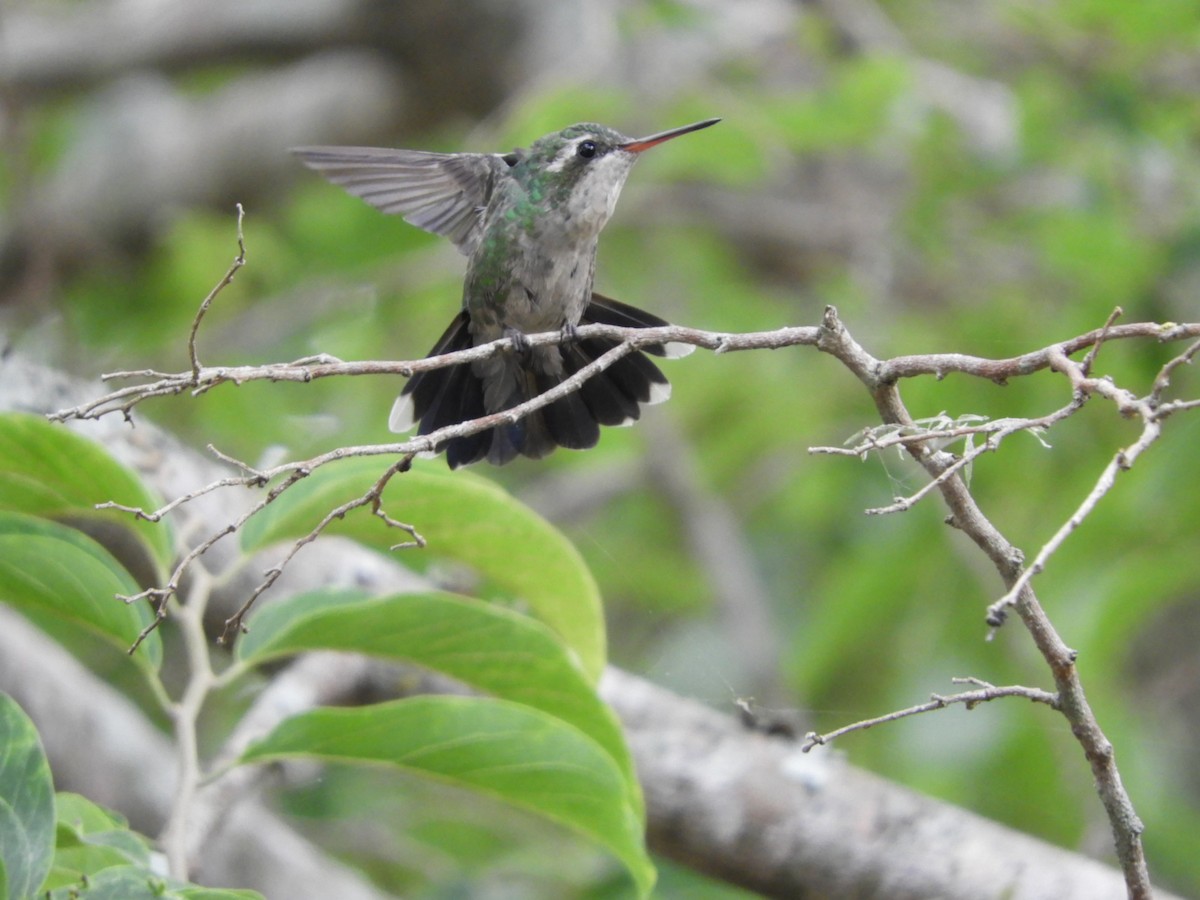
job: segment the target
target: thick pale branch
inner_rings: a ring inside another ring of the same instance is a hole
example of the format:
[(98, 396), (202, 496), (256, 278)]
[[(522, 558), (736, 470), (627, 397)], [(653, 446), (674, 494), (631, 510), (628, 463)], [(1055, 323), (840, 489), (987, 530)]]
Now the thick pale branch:
[(656, 853), (773, 898), (864, 897), (909, 900), (932, 897), (949, 898), (1011, 897), (1017, 900), (1117, 900), (1126, 896), (1119, 875), (1111, 869), (885, 782), (847, 764), (839, 754), (819, 751), (804, 755), (796, 741), (745, 728), (729, 717), (618, 670), (607, 670), (600, 691), (621, 718), (646, 795), (649, 844)]

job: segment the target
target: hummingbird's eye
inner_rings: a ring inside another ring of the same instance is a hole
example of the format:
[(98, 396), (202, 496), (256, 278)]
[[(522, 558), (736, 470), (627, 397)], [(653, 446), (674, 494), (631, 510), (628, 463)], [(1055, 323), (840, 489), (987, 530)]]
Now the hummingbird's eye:
[(592, 159), (596, 154), (597, 150), (597, 146), (595, 142), (591, 140), (585, 140), (580, 143), (577, 148), (577, 155), (585, 159)]

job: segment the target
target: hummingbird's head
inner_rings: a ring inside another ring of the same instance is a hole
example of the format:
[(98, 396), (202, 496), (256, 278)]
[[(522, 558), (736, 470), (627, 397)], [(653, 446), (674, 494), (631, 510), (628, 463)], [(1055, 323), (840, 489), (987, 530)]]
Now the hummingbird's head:
[(589, 235), (598, 234), (610, 217), (627, 176), (641, 153), (650, 148), (678, 136), (710, 126), (720, 120), (714, 118), (639, 139), (631, 139), (608, 127), (592, 123), (576, 124), (535, 141), (517, 165), (529, 175), (530, 190), (542, 193), (541, 201), (560, 211), (563, 227)]

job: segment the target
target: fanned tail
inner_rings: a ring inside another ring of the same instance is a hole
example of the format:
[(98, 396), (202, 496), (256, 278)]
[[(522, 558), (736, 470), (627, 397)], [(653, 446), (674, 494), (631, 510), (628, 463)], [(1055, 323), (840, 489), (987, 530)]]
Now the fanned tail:
[[(515, 422), (440, 443), (434, 450), (445, 449), (451, 469), (483, 460), (500, 466), (521, 455), (537, 460), (558, 448), (589, 449), (599, 441), (600, 426), (628, 426), (640, 417), (641, 406), (663, 402), (670, 397), (670, 382), (642, 351), (633, 351), (587, 380), (582, 388)], [(441, 428), (511, 408), (550, 390), (620, 343), (608, 338), (588, 338), (553, 346), (537, 347), (525, 354), (505, 352), (478, 363), (455, 366), (414, 374), (397, 400), (388, 423), (393, 432), (405, 432), (419, 422), (418, 434), (429, 434)], [(595, 293), (579, 323), (645, 328), (667, 326), (667, 322), (652, 314)], [(432, 356), (464, 349), (473, 345), (466, 310), (459, 313), (428, 355)], [(694, 349), (687, 345), (657, 344), (643, 348), (647, 353), (671, 359)]]

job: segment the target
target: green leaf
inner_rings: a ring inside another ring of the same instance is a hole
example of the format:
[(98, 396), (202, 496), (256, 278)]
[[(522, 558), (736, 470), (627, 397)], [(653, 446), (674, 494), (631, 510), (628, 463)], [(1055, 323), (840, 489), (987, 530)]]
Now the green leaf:
[[(48, 613), (88, 629), (126, 650), (154, 615), (146, 602), (127, 604), (116, 596), (136, 594), (138, 589), (129, 573), (101, 546), (76, 530), (42, 519), (10, 512), (0, 512), (0, 600), (35, 613)], [(156, 671), (162, 657), (161, 642), (157, 633), (151, 633), (134, 656), (134, 661), (145, 669)]]
[(102, 870), (131, 864), (128, 856), (116, 848), (92, 843), (81, 838), (70, 829), (60, 826), (51, 870), (41, 886), (42, 891), (79, 884), (85, 877), (89, 879)]
[(3, 867), (4, 897), (25, 898), (33, 894), (44, 880), (51, 864), (55, 834), (53, 790), (50, 770), (34, 724), (13, 699), (5, 694), (0, 694), (0, 863)]
[(70, 792), (58, 792), (55, 797), (56, 815), (60, 826), (65, 826), (80, 834), (92, 834), (128, 828), (127, 820), (118, 813), (105, 809), (82, 795)]
[(48, 893), (48, 900), (165, 900), (173, 895), (167, 892), (167, 881), (139, 867), (129, 866), (117, 866), (105, 869), (83, 882), (54, 889)]
[(254, 891), (206, 888), (166, 879), (150, 870), (151, 859), (145, 839), (130, 830), (124, 818), (76, 794), (60, 793), (56, 798), (58, 821), (58, 838), (52, 872), (40, 890), (53, 898), (88, 900), (99, 898), (184, 898), (191, 900), (253, 900), (262, 896)]
[[(429, 544), (418, 556), (443, 558), (468, 566), (555, 631), (574, 652), (593, 681), (599, 677), (605, 662), (605, 634), (598, 586), (577, 550), (560, 532), (497, 485), (467, 472), (438, 474), (415, 470), (393, 477), (383, 497), (388, 514), (415, 526)], [(243, 548), (251, 552), (278, 541), (293, 540), (307, 534), (332, 509), (366, 492), (388, 465), (382, 460), (349, 459), (321, 469), (289, 490), (248, 523), (242, 533)], [(361, 509), (329, 529), (383, 551), (407, 537)], [(416, 551), (404, 561), (417, 561)]]
[(40, 417), (26, 414), (0, 414), (0, 510), (8, 510), (99, 527), (116, 527), (136, 536), (140, 554), (159, 582), (172, 557), (172, 537), (165, 523), (149, 523), (117, 510), (95, 510), (95, 505), (109, 500), (150, 511), (161, 504), (134, 473), (119, 463), (99, 444)]
[(249, 632), (238, 642), (237, 656), (253, 665), (278, 656), (316, 650), (341, 650), (412, 663), (434, 670), (498, 697), (528, 705), (566, 721), (596, 741), (614, 759), (621, 770), (636, 808), (641, 812), (641, 796), (631, 758), (614, 714), (598, 697), (589, 680), (557, 637), (543, 624), (509, 610), (466, 597), (443, 593), (417, 593), (370, 599), (343, 591), (301, 595), (266, 607), (252, 620)]
[(105, 869), (83, 882), (55, 889), (46, 895), (49, 900), (262, 900), (262, 895), (254, 891), (210, 888), (179, 883), (159, 876), (143, 868), (135, 866), (120, 866)]
[(644, 845), (642, 820), (623, 787), (623, 776), (611, 757), (590, 738), (560, 720), (524, 706), (501, 700), (474, 697), (424, 696), (355, 709), (320, 709), (286, 720), (265, 739), (251, 746), (242, 757), (245, 762), (297, 756), (386, 765), (485, 794), (565, 825), (602, 846), (622, 862), (644, 897), (654, 884), (654, 870)]
[(102, 870), (116, 866), (135, 865), (146, 869), (150, 864), (150, 855), (144, 840), (130, 830), (124, 818), (77, 794), (61, 792), (55, 796), (57, 823), (57, 838), (52, 870), (41, 890), (52, 890), (60, 887), (79, 884), (86, 876), (89, 880)]

